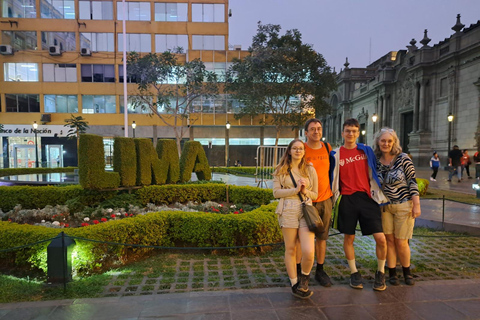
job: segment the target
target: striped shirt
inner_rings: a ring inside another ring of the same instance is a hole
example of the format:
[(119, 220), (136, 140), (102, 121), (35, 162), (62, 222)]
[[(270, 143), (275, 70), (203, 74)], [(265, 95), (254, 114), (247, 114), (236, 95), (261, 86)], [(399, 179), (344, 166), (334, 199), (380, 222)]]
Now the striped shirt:
[(384, 165), (379, 161), (377, 161), (377, 170), (379, 179), (384, 186), (383, 191), (385, 195), (390, 201), (392, 203), (401, 203), (412, 199), (412, 196), (419, 195), (418, 185), (417, 184), (415, 170), (412, 160), (404, 153), (400, 153), (390, 169), (388, 165)]

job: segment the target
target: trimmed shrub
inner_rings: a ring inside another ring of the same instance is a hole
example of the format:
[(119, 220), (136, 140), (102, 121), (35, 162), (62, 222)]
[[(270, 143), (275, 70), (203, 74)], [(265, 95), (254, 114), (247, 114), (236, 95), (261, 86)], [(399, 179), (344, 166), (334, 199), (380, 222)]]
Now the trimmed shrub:
[(211, 170), (208, 164), (208, 160), (206, 156), (205, 152), (200, 142), (196, 141), (188, 141), (185, 142), (180, 161), (180, 181), (183, 182), (189, 181), (191, 178), (191, 173), (195, 172), (198, 180), (211, 180)]
[(178, 152), (175, 140), (171, 139), (159, 139), (157, 142), (156, 151), (159, 159), (162, 164), (161, 168), (160, 179), (161, 180), (156, 183), (161, 184), (168, 184), (177, 183), (180, 178), (180, 170)]
[(419, 190), (420, 197), (421, 196), (423, 196), (427, 194), (427, 192), (429, 185), (429, 181), (425, 179), (417, 178), (417, 182)]
[(245, 203), (259, 205), (267, 204), (274, 200), (273, 193), (272, 189), (262, 189), (254, 187), (248, 186), (236, 186), (230, 185), (232, 186), (228, 186), (229, 192), (229, 201), (235, 203)]
[(78, 168), (76, 167), (64, 167), (60, 168), (10, 168), (0, 169), (0, 177), (14, 175), (34, 174), (51, 173), (55, 173), (74, 172), (74, 170)]
[(139, 185), (147, 186), (153, 183), (154, 184), (161, 180), (161, 165), (160, 161), (157, 156), (156, 152), (150, 139), (142, 138), (134, 139), (136, 148), (137, 156), (137, 171), (136, 184)]
[(155, 185), (142, 188), (136, 192), (141, 203), (145, 206), (147, 203), (162, 204), (167, 204), (176, 202), (199, 201), (197, 202), (214, 201), (225, 201), (226, 197), (226, 186), (222, 184), (209, 184), (193, 185), (185, 184), (183, 185)]
[(103, 139), (101, 136), (90, 134), (80, 134), (79, 153), (79, 180), (82, 188), (96, 190), (117, 188), (120, 183), (120, 178), (118, 172), (105, 172), (105, 163)]
[(120, 181), (120, 185), (125, 187), (136, 186), (137, 160), (135, 144), (134, 140), (132, 138), (116, 137), (114, 140), (114, 144), (113, 163), (114, 171), (119, 173)]

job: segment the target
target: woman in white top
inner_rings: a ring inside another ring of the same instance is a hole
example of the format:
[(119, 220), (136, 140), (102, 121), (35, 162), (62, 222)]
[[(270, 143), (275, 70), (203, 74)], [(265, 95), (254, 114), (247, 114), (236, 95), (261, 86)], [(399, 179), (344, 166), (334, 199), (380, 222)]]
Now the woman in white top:
[[(308, 289), (309, 276), (314, 262), (314, 233), (309, 231), (302, 213), (300, 199), (298, 195), (300, 193), (303, 198), (310, 201), (317, 198), (318, 188), (318, 184), (316, 172), (313, 166), (307, 164), (305, 160), (305, 153), (304, 144), (300, 139), (295, 139), (288, 145), (287, 149), (274, 173), (273, 192), (275, 198), (280, 198), (276, 211), (283, 236), (285, 245), (285, 263), (292, 287), (292, 294), (299, 298), (305, 299), (310, 297), (314, 293)], [(302, 252), (301, 270), (301, 274), (297, 276), (296, 261), (296, 244), (299, 238)], [(292, 180), (290, 173), (291, 172), (295, 180), (295, 184)]]

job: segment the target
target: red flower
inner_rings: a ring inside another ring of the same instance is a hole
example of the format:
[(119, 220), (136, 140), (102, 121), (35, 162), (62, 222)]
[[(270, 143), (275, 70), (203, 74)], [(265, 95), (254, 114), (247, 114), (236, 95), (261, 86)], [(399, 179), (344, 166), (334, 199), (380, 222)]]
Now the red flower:
[(124, 217), (128, 217), (128, 213), (123, 214), (126, 216)]
[(67, 223), (64, 225), (67, 229), (69, 226), (69, 224)]
[(99, 221), (98, 220), (94, 220), (93, 223), (95, 224), (99, 224)]
[(89, 226), (89, 224), (85, 222), (81, 224), (82, 227)]
[(132, 213), (128, 215), (131, 217), (133, 217), (135, 215)]
[(107, 220), (107, 218), (101, 218), (102, 223), (103, 222), (106, 222)]
[(112, 213), (111, 218), (115, 218), (116, 216), (117, 215), (113, 214)]
[(239, 214), (239, 212), (237, 211), (235, 211), (234, 214)]
[(9, 217), (8, 222), (12, 222), (12, 221)]
[(57, 216), (58, 215), (53, 215), (52, 217), (54, 220)]
[(241, 210), (239, 211), (243, 213), (243, 209), (239, 209)]

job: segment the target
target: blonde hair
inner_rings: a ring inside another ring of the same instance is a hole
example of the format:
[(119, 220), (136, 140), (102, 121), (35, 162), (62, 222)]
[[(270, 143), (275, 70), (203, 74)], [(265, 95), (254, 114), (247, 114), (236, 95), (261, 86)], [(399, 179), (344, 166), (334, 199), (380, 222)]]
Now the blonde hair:
[[(299, 139), (293, 139), (289, 144), (286, 151), (283, 155), (273, 174), (274, 175), (284, 175), (288, 174), (288, 170), (292, 170), (292, 161), (291, 152), (293, 144), (297, 142), (300, 142), (304, 147), (304, 142)], [(305, 160), (305, 152), (304, 155), (301, 160), (298, 166), (299, 171), (302, 176), (307, 177), (309, 176), (307, 169), (307, 164)]]
[(382, 151), (380, 150), (379, 143), (380, 139), (383, 134), (387, 133), (391, 135), (393, 139), (393, 145), (390, 154), (395, 156), (401, 153), (402, 153), (402, 149), (400, 145), (398, 137), (396, 133), (393, 129), (386, 127), (385, 127), (375, 134), (374, 141), (373, 149), (375, 154), (378, 159), (382, 156)]

